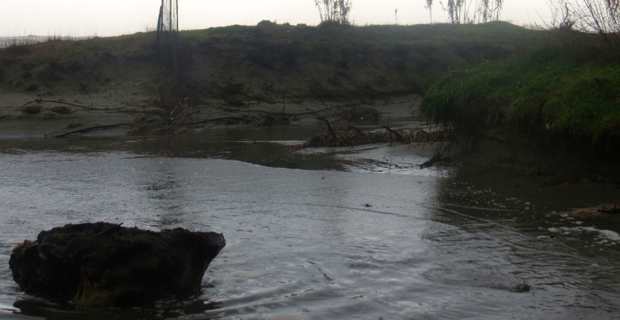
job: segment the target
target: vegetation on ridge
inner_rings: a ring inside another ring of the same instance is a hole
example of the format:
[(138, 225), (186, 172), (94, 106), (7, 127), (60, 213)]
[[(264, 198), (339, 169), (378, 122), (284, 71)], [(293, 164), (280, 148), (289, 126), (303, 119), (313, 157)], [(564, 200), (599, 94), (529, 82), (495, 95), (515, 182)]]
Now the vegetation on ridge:
[[(472, 25), (367, 26), (363, 27), (326, 25), (318, 27), (282, 25), (262, 21), (257, 27), (236, 26), (181, 32), (181, 53), (190, 92), (197, 98), (239, 96), (243, 99), (272, 99), (285, 94), (291, 97), (337, 97), (344, 98), (406, 93), (423, 93), (434, 79), (447, 71), (464, 65), (502, 58), (536, 45), (544, 40), (543, 32), (529, 30), (505, 23)], [(158, 77), (157, 52), (154, 46), (154, 33), (144, 33), (128, 36), (77, 41), (53, 41), (32, 46), (17, 46), (0, 51), (1, 70), (0, 87), (14, 91), (51, 92), (57, 94), (69, 92), (93, 92), (130, 87), (154, 93), (153, 84)]]
[[(605, 152), (613, 152), (620, 144), (620, 61), (613, 50), (596, 39), (584, 34), (571, 34), (569, 42), (559, 42), (525, 55), (499, 61), (485, 63), (451, 73), (435, 84), (427, 92), (423, 108), (426, 113), (436, 121), (451, 125), (462, 134), (473, 135), (483, 134), (492, 129), (514, 130), (534, 136), (554, 136), (572, 144), (591, 145)], [(572, 41), (578, 41), (579, 45), (573, 45)]]

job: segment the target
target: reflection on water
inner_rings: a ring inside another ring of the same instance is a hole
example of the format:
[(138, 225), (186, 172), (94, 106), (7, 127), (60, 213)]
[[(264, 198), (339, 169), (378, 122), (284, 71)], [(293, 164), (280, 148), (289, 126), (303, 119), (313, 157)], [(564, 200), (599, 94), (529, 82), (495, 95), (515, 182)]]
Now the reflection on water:
[[(413, 171), (406, 174), (385, 172), (381, 174), (359, 167), (351, 172), (295, 169), (296, 162), (308, 167), (313, 160), (306, 158), (289, 158), (289, 168), (276, 168), (230, 160), (199, 157), (159, 156), (137, 146), (113, 151), (109, 141), (95, 152), (65, 152), (33, 150), (0, 154), (2, 212), (0, 218), (0, 317), (15, 303), (26, 314), (54, 319), (129, 319), (150, 318), (218, 319), (615, 319), (620, 312), (620, 259), (614, 246), (601, 246), (583, 239), (581, 249), (552, 237), (542, 242), (534, 222), (519, 221), (527, 205), (521, 201), (489, 196), (486, 203), (468, 202), (456, 196), (463, 187), (441, 174)], [(151, 310), (78, 312), (31, 302), (18, 291), (11, 279), (8, 264), (10, 249), (20, 240), (34, 237), (39, 230), (58, 225), (100, 220), (153, 229), (184, 227), (195, 230), (214, 230), (225, 234), (228, 244), (220, 257), (215, 260), (205, 279), (203, 295), (189, 302), (167, 302)], [(403, 160), (404, 152), (389, 151), (395, 162), (418, 163), (418, 156)], [(312, 164), (317, 168), (322, 162), (338, 163), (333, 158), (325, 157)], [(271, 148), (253, 153), (277, 158)], [(253, 147), (235, 152), (242, 155)]]

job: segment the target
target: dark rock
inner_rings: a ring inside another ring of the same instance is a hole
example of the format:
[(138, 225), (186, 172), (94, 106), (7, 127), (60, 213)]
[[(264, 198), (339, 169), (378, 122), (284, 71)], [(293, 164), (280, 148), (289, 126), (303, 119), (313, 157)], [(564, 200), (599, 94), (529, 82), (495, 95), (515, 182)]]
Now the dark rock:
[(520, 283), (511, 288), (511, 291), (517, 293), (523, 293), (530, 292), (531, 288), (531, 286), (525, 283)]
[(41, 232), (35, 241), (25, 241), (13, 250), (10, 260), (10, 266), (14, 279), (26, 293), (59, 302), (71, 302), (78, 306), (133, 306), (149, 304), (163, 298), (182, 298), (199, 293), (203, 276), (210, 263), (225, 245), (224, 235), (208, 232), (192, 232), (182, 229), (167, 230), (160, 232), (152, 232), (105, 223), (70, 225)]

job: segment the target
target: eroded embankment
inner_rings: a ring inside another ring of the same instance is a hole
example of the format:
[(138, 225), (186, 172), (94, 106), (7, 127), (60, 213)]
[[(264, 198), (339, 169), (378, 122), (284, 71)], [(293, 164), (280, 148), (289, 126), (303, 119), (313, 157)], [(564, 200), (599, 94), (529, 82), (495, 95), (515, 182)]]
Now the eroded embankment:
[(620, 104), (620, 61), (608, 49), (607, 45), (589, 35), (571, 34), (569, 39), (580, 42), (579, 47), (564, 40), (557, 39), (546, 47), (525, 55), (483, 64), (455, 72), (436, 82), (425, 95), (423, 111), (435, 121), (453, 128), (459, 137), (479, 153), (475, 160), (494, 166), (511, 167), (519, 172), (540, 176), (565, 176), (568, 180), (586, 177), (595, 180), (609, 178), (619, 182), (616, 162), (620, 159)]

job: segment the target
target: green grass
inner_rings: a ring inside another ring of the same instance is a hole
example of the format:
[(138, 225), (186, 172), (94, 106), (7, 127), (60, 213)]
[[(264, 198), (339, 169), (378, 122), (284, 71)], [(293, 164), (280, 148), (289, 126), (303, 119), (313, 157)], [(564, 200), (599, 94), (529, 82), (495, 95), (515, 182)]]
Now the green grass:
[(620, 62), (611, 49), (586, 37), (579, 41), (563, 42), (537, 49), (528, 54), (499, 61), (485, 63), (453, 73), (436, 82), (427, 92), (423, 108), (425, 113), (438, 122), (451, 125), (463, 134), (478, 135), (493, 129), (514, 129), (518, 132), (528, 132), (599, 145), (620, 142)]

